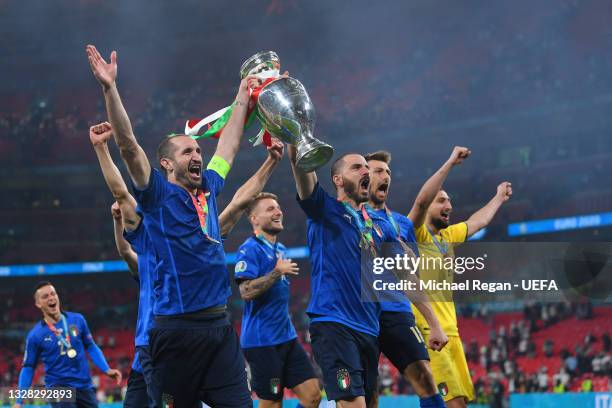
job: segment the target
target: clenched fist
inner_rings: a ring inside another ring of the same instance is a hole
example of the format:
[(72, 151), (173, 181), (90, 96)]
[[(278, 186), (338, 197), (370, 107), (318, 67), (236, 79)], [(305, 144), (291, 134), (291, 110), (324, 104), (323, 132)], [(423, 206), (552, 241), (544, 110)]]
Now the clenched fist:
[(89, 132), (91, 142), (94, 146), (103, 144), (108, 142), (108, 141), (112, 136), (112, 128), (110, 122), (104, 122), (99, 124), (91, 126)]

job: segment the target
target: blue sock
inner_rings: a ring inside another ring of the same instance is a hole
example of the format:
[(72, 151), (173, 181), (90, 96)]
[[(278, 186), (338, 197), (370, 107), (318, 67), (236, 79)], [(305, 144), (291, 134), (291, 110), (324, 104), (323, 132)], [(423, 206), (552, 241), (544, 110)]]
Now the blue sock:
[(421, 408), (445, 408), (446, 406), (445, 402), (440, 394), (436, 394), (436, 395), (426, 398), (422, 398), (419, 400)]

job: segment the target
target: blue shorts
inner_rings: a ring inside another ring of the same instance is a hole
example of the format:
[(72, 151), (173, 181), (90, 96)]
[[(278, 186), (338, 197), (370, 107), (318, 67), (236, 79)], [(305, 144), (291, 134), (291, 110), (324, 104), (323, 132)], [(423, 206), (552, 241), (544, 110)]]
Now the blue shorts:
[(284, 387), (292, 388), (312, 378), (316, 378), (310, 359), (299, 342), (295, 339), (278, 345), (243, 349), (247, 361), (250, 367), (252, 388), (260, 399), (274, 401), (282, 400)]
[(175, 408), (193, 408), (199, 400), (216, 408), (252, 408), (251, 394), (248, 388), (245, 363), (237, 335), (227, 319), (226, 313), (222, 315), (203, 320), (194, 320), (178, 318), (156, 319), (154, 328), (150, 329), (150, 348), (153, 365), (153, 379), (159, 388), (156, 394), (156, 403), (158, 407), (171, 406)]
[(388, 312), (382, 311), (380, 318), (380, 333), (379, 337), (380, 345), (380, 350), (400, 372), (403, 372), (408, 365), (420, 360), (429, 360), (429, 356), (422, 336), (418, 335), (418, 329), (416, 328), (414, 315), (410, 312)]
[[(67, 402), (51, 403), (52, 408), (98, 408), (98, 403), (95, 390), (94, 388), (77, 388), (75, 391), (76, 402)], [(60, 387), (64, 387), (64, 385), (54, 385)]]
[(313, 322), (310, 326), (310, 332), (313, 352), (316, 360), (322, 370), (325, 390), (329, 400), (351, 400), (360, 396), (365, 396), (367, 406), (376, 394), (378, 377), (378, 339), (374, 336), (357, 331), (339, 323), (333, 322)]

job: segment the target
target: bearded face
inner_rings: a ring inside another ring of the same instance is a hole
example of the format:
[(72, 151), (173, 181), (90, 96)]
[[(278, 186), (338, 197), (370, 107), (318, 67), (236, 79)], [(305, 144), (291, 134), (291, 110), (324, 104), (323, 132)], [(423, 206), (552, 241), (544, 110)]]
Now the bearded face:
[(168, 181), (181, 186), (189, 190), (193, 190), (201, 187), (202, 179), (202, 161), (201, 150), (196, 140), (186, 136), (177, 136), (172, 141), (174, 148), (173, 153), (171, 158), (163, 158), (160, 163), (166, 169), (168, 176)]
[(377, 206), (383, 205), (386, 202), (391, 181), (391, 172), (387, 163), (379, 160), (372, 160), (368, 161), (369, 169), (370, 182), (369, 187), (369, 199)]
[(266, 198), (265, 199), (261, 199), (251, 213), (250, 219), (254, 229), (268, 233), (272, 235), (276, 235), (283, 231), (283, 214), (279, 204), (274, 198)]
[(366, 202), (368, 200), (370, 179), (368, 168), (368, 165), (363, 156), (356, 154), (349, 154), (343, 158), (344, 162), (342, 169), (339, 175), (334, 176), (334, 182), (336, 185), (337, 189), (342, 189), (347, 197), (358, 203)]
[(452, 212), (452, 207), (451, 203), (450, 198), (444, 190), (440, 190), (433, 201), (428, 210), (428, 215), (430, 223), (437, 229), (442, 229), (447, 228), (450, 224), (450, 215)]

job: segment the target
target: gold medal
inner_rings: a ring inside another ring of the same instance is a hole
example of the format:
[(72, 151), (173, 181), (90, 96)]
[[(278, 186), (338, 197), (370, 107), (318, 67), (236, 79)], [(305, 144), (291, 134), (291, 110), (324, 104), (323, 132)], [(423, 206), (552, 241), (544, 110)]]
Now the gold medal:
[(72, 359), (76, 357), (77, 355), (77, 353), (75, 349), (71, 348), (67, 350), (67, 356)]

